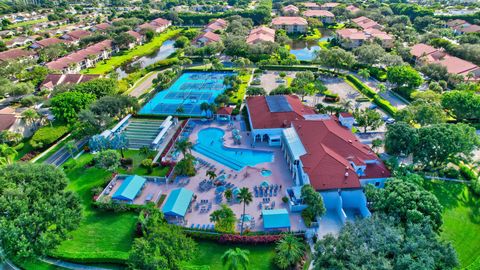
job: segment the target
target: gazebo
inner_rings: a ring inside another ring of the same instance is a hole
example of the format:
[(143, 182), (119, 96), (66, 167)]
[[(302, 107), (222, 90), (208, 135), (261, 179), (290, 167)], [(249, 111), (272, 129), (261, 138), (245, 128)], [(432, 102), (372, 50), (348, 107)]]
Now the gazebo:
[(271, 210), (262, 210), (262, 214), (264, 226), (264, 230), (267, 231), (289, 231), (291, 227), (289, 215), (288, 211), (285, 209), (273, 209)]
[(233, 108), (231, 107), (220, 107), (217, 111), (215, 115), (216, 120), (223, 121), (230, 121), (232, 116)]
[(135, 199), (140, 193), (146, 182), (146, 178), (136, 175), (130, 175), (124, 180), (118, 189), (114, 194), (111, 199), (127, 202), (132, 204)]
[(162, 209), (162, 211), (167, 218), (172, 218), (176, 220), (179, 219), (183, 220), (186, 214), (193, 196), (193, 191), (183, 188), (172, 190), (165, 203)]

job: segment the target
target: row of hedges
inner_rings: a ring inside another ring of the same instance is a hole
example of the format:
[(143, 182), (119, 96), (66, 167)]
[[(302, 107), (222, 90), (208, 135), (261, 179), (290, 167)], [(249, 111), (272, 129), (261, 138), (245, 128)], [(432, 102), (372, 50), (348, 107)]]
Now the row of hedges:
[(258, 67), (262, 70), (276, 70), (295, 71), (310, 71), (315, 72), (319, 71), (319, 68), (314, 66), (293, 66), (275, 65), (263, 65)]
[(46, 126), (37, 130), (33, 136), (30, 142), (33, 148), (38, 149), (43, 149), (49, 146), (54, 143), (60, 139), (69, 132), (69, 128), (66, 126)]
[(390, 102), (384, 99), (380, 96), (372, 89), (366, 85), (357, 78), (354, 76), (350, 74), (349, 74), (345, 76), (345, 79), (349, 82), (358, 90), (366, 96), (372, 99), (373, 102), (378, 106), (384, 110), (384, 111), (393, 116), (397, 113), (397, 109), (390, 104)]
[(169, 58), (162, 60), (158, 61), (155, 63), (146, 67), (145, 69), (150, 72), (151, 71), (164, 69), (172, 66), (179, 63), (180, 62), (179, 58), (175, 57), (171, 58)]

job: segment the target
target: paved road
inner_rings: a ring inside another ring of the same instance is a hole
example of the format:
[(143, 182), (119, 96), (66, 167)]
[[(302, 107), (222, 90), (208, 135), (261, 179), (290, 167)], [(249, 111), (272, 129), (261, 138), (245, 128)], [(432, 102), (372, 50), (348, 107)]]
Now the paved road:
[(55, 266), (67, 269), (78, 270), (107, 270), (106, 268), (102, 268), (98, 267), (84, 265), (57, 260), (49, 258), (44, 258), (46, 259), (42, 259), (42, 261)]
[(160, 71), (155, 71), (146, 76), (148, 76), (148, 78), (143, 81), (139, 84), (135, 86), (134, 85), (134, 89), (128, 94), (131, 96), (136, 97), (138, 98), (153, 86), (153, 81), (157, 76), (159, 72)]
[[(68, 160), (71, 156), (69, 152), (66, 148), (67, 147), (63, 146), (57, 152), (52, 155), (46, 160), (45, 159), (44, 163), (55, 165), (57, 167), (61, 166), (62, 164)], [(76, 147), (76, 148), (80, 150), (88, 141), (88, 137), (83, 139), (75, 143)]]

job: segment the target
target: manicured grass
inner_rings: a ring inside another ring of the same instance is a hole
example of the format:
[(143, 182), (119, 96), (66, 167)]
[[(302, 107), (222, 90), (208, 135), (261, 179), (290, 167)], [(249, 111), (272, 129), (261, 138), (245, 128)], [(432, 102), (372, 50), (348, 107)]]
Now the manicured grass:
[(464, 268), (475, 262), (480, 260), (480, 229), (480, 199), (474, 196), (464, 184), (448, 182), (435, 182), (426, 184), (427, 188), (435, 194), (444, 208), (443, 219), (444, 223), (442, 227), (441, 238), (451, 242), (456, 250), (460, 263), (461, 268)]
[(239, 75), (239, 79), (240, 78), (242, 82), (240, 86), (238, 91), (234, 93), (234, 95), (230, 97), (230, 102), (235, 103), (242, 100), (245, 96), (248, 85), (249, 80), (250, 81), (252, 74), (251, 70), (249, 69), (247, 69), (246, 73), (242, 75)]
[(42, 19), (34, 20), (21, 22), (13, 24), (7, 26), (6, 29), (15, 29), (15, 28), (27, 26), (48, 21), (47, 17)]
[(65, 269), (67, 268), (58, 267), (39, 260), (21, 260), (23, 261), (14, 262), (15, 265), (20, 267), (23, 269), (27, 269), (27, 270), (31, 269), (40, 270), (52, 270)]
[(126, 158), (132, 158), (133, 162), (133, 167), (131, 171), (128, 171), (124, 169), (120, 169), (119, 172), (125, 174), (149, 175), (154, 176), (165, 176), (168, 171), (168, 167), (157, 167), (153, 168), (153, 171), (150, 175), (147, 171), (147, 169), (142, 167), (141, 164), (142, 160), (146, 159), (147, 157), (153, 159), (154, 155), (155, 157), (156, 152), (152, 152), (147, 155), (145, 155), (141, 154), (139, 150), (125, 150), (124, 154)]
[(106, 258), (123, 259), (128, 258), (128, 252), (132, 244), (137, 216), (135, 213), (117, 213), (97, 211), (90, 206), (92, 201), (91, 194), (92, 188), (102, 185), (111, 178), (111, 173), (94, 167), (85, 169), (85, 165), (94, 157), (90, 154), (84, 154), (76, 160), (70, 160), (66, 163), (66, 167), (73, 166), (72, 168), (65, 170), (70, 181), (67, 189), (75, 192), (79, 195), (82, 202), (84, 218), (77, 229), (70, 233), (68, 240), (62, 242), (55, 251), (51, 252), (53, 257), (59, 257), (65, 259), (72, 259), (76, 260), (85, 258), (102, 260)]
[(321, 38), (322, 36), (321, 31), (320, 33), (319, 29), (313, 29), (313, 33), (312, 34), (305, 37), (305, 39), (306, 41), (317, 40)]
[(24, 145), (23, 148), (17, 151), (17, 154), (14, 159), (16, 161), (20, 160), (20, 159), (28, 153), (32, 151), (33, 149), (32, 145), (30, 143), (30, 139), (32, 138), (28, 138), (23, 141)]
[(248, 269), (263, 270), (268, 270), (277, 269), (273, 263), (274, 251), (274, 245), (245, 246), (222, 245), (214, 242), (206, 241), (197, 241), (198, 246), (194, 259), (188, 265), (200, 267), (203, 266), (209, 266), (209, 268), (205, 267), (204, 269), (217, 270), (221, 270), (225, 269), (222, 264), (221, 258), (224, 252), (230, 248), (240, 247), (239, 248), (250, 250), (249, 258), (250, 262)]
[(137, 57), (148, 55), (155, 52), (165, 41), (174, 37), (178, 35), (183, 29), (169, 29), (153, 38), (150, 42), (134, 48), (112, 57), (105, 61), (99, 62), (96, 67), (85, 70), (84, 73), (91, 74), (105, 74), (110, 72), (116, 68), (129, 61)]

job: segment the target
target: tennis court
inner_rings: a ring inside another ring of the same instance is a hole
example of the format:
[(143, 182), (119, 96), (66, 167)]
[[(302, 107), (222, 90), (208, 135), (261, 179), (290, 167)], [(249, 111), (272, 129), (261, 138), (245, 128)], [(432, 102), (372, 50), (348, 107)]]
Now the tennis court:
[(168, 88), (158, 93), (140, 110), (139, 114), (177, 115), (194, 116), (202, 116), (206, 113), (200, 109), (200, 104), (205, 102), (209, 103), (213, 103), (216, 97), (224, 92), (226, 88), (223, 83), (224, 77), (234, 75), (233, 72), (185, 72)]

